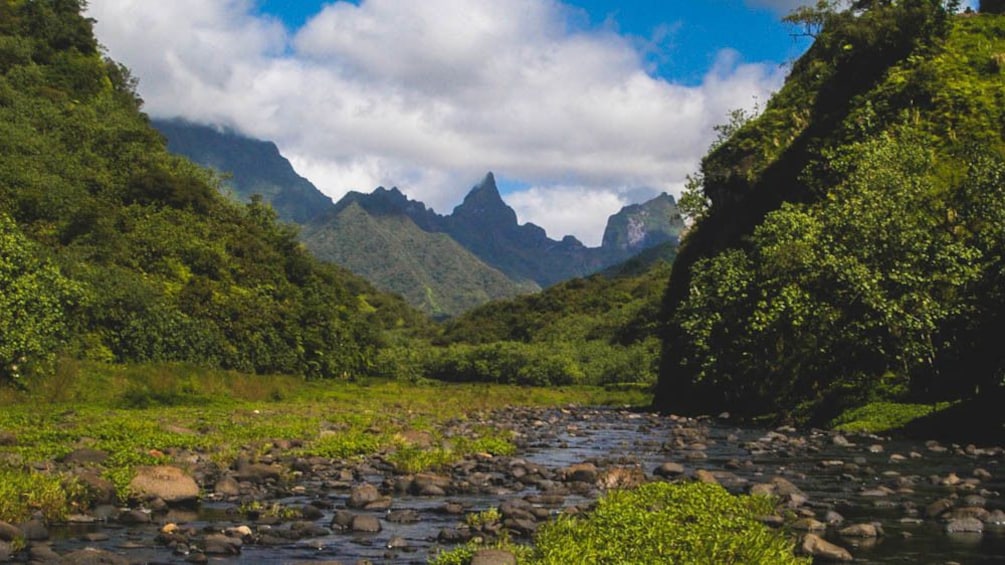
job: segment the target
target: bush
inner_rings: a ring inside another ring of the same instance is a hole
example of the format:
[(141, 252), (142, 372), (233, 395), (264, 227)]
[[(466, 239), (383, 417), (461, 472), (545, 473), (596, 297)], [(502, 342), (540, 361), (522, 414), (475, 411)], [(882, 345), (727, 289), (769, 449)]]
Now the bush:
[(769, 563), (778, 565), (810, 562), (792, 555), (793, 543), (781, 533), (771, 530), (757, 519), (760, 513), (771, 510), (771, 502), (763, 498), (731, 495), (720, 486), (697, 483), (680, 484), (652, 483), (631, 491), (613, 492), (599, 502), (596, 510), (584, 518), (573, 517), (563, 518), (542, 528), (536, 537), (535, 564), (596, 563), (666, 563), (689, 564), (730, 563), (760, 564)]
[[(733, 496), (720, 486), (697, 483), (678, 484), (652, 483), (631, 491), (615, 491), (600, 500), (595, 510), (584, 517), (563, 517), (542, 527), (536, 536), (533, 551), (507, 544), (504, 549), (517, 550), (523, 563), (533, 565), (598, 564), (648, 564), (665, 563), (702, 565), (714, 563), (791, 565), (811, 563), (809, 558), (796, 558), (793, 553), (794, 543), (782, 533), (770, 529), (758, 521), (758, 516), (774, 511), (774, 501), (766, 497)], [(470, 544), (436, 556), (432, 563), (443, 564), (468, 563), (478, 547)]]
[(81, 295), (80, 287), (65, 278), (55, 266), (38, 255), (37, 247), (31, 243), (9, 217), (0, 212), (0, 382), (17, 383), (26, 374), (47, 370), (53, 358), (53, 352), (60, 347), (67, 332), (67, 311)]

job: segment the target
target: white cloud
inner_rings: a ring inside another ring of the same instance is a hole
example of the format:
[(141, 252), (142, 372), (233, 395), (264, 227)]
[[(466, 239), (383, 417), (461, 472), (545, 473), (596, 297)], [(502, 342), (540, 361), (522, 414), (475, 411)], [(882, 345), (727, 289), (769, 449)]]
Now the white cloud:
[(771, 64), (743, 64), (735, 53), (723, 52), (700, 86), (690, 87), (672, 84), (647, 74), (645, 56), (626, 38), (606, 29), (591, 31), (569, 25), (576, 13), (555, 0), (425, 0), (421, 2), (371, 0), (331, 3), (294, 34), (275, 21), (255, 15), (253, 0), (90, 0), (89, 15), (97, 19), (96, 31), (112, 56), (132, 68), (151, 115), (225, 124), (253, 136), (274, 141), (301, 172), (336, 200), (347, 191), (392, 185), (446, 213), (487, 170), (536, 188), (507, 198), (522, 217), (544, 226), (554, 238), (570, 233), (588, 242), (599, 241), (609, 209), (633, 189), (652, 194), (666, 190), (677, 194), (686, 174), (693, 171), (712, 138), (712, 126), (724, 121), (729, 110), (762, 101), (782, 82), (783, 70)]
[(603, 224), (597, 232), (597, 220), (600, 219), (605, 224), (608, 217), (618, 212), (621, 208), (630, 203), (621, 195), (614, 192), (594, 190), (584, 187), (557, 186), (533, 187), (523, 191), (510, 193), (505, 200), (514, 208), (521, 223), (531, 222), (545, 227), (550, 237), (558, 239), (567, 234), (584, 234), (580, 239), (587, 246), (597, 246), (602, 242)]

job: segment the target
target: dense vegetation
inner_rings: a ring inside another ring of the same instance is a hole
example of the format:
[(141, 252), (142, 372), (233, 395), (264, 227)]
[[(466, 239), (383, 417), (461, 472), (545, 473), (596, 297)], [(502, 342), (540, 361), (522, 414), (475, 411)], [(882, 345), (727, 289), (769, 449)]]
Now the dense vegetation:
[(989, 14), (953, 16), (954, 6), (928, 0), (866, 2), (845, 12), (823, 6), (798, 11), (790, 18), (816, 37), (814, 45), (795, 65), (787, 82), (758, 118), (735, 128), (704, 160), (688, 200), (697, 219), (674, 268), (666, 298), (667, 329), (657, 403), (663, 407), (699, 411), (725, 410), (750, 415), (770, 413), (827, 418), (844, 409), (872, 401), (911, 398), (927, 400), (1001, 394), (1004, 363), (995, 341), (1001, 334), (1005, 211), (1005, 18)]
[(186, 157), (221, 174), (225, 191), (244, 202), (249, 202), (254, 195), (258, 195), (277, 212), (280, 220), (302, 224), (332, 207), (331, 199), (319, 191), (311, 182), (297, 174), (290, 163), (282, 157), (274, 143), (250, 139), (229, 130), (194, 124), (180, 119), (171, 120), (155, 119), (150, 122), (167, 140), (169, 151)]
[[(586, 516), (564, 516), (542, 528), (536, 535), (534, 548), (509, 548), (522, 555), (521, 563), (537, 565), (562, 565), (572, 563), (635, 564), (665, 563), (694, 564), (728, 563), (791, 565), (810, 563), (810, 558), (799, 558), (793, 555), (794, 544), (780, 531), (770, 529), (758, 519), (773, 512), (773, 501), (766, 497), (750, 496), (734, 497), (720, 486), (700, 483), (675, 484), (652, 483), (630, 491), (614, 491), (598, 501), (597, 507)], [(468, 564), (477, 547), (474, 543), (440, 555), (432, 562), (437, 565)]]
[(660, 304), (675, 247), (668, 243), (605, 273), (561, 283), (539, 293), (487, 304), (446, 322), (430, 348), (414, 344), (384, 350), (376, 369), (385, 376), (403, 378), (433, 378), (451, 381), (477, 381), (545, 386), (572, 384), (612, 385), (629, 383), (646, 387), (655, 383), (659, 349), (658, 330)]
[(253, 372), (282, 372), (318, 377), (354, 375), (369, 366), (383, 329), (419, 323), (420, 317), (400, 301), (380, 294), (364, 282), (342, 270), (319, 263), (302, 248), (293, 229), (277, 222), (273, 210), (257, 200), (242, 206), (220, 197), (212, 174), (170, 154), (143, 114), (128, 70), (103, 58), (78, 0), (2, 0), (0, 10), (0, 297), (0, 380), (13, 380), (43, 369), (57, 350), (103, 361), (186, 361)]
[(406, 215), (397, 213), (383, 214), (371, 213), (354, 201), (341, 207), (335, 213), (325, 215), (321, 220), (304, 228), (304, 243), (320, 258), (339, 264), (367, 278), (386, 291), (396, 293), (428, 315), (439, 318), (456, 315), (492, 300), (507, 298), (540, 289), (533, 283), (519, 284), (483, 262), (446, 234), (425, 231)]
[[(0, 388), (0, 429), (6, 441), (0, 442), (0, 520), (19, 524), (38, 511), (54, 522), (90, 503), (92, 492), (70, 476), (66, 467), (51, 464), (79, 447), (81, 438), (88, 438), (88, 446), (109, 452), (109, 458), (89, 469), (113, 482), (125, 501), (128, 484), (137, 466), (171, 463), (176, 450), (198, 450), (226, 469), (241, 455), (268, 453), (277, 441), (295, 442), (298, 455), (345, 458), (382, 453), (405, 473), (446, 467), (471, 453), (507, 454), (515, 448), (509, 431), (475, 426), (471, 435), (453, 435), (447, 446), (448, 423), (484, 417), (488, 412), (510, 406), (550, 406), (566, 404), (642, 403), (648, 400), (635, 393), (620, 393), (587, 388), (554, 390), (478, 385), (408, 384), (388, 382), (346, 383), (335, 387), (290, 376), (258, 376), (178, 364), (112, 365), (63, 359), (55, 373), (27, 382), (27, 393)], [(426, 449), (405, 444), (400, 433), (417, 429), (426, 431), (436, 440)]]

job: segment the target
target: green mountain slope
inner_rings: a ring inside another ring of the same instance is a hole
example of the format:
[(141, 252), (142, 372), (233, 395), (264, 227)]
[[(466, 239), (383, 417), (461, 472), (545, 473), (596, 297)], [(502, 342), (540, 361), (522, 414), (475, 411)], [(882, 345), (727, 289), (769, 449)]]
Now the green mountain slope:
[(252, 139), (230, 131), (177, 120), (153, 120), (152, 125), (166, 137), (169, 151), (186, 157), (197, 163), (220, 172), (224, 175), (224, 186), (243, 202), (249, 202), (253, 195), (259, 195), (276, 210), (281, 220), (301, 224), (308, 222), (311, 218), (331, 208), (332, 202), (309, 181), (296, 173), (290, 163), (281, 155), (274, 143)]
[(445, 234), (428, 232), (421, 229), (405, 214), (371, 214), (355, 202), (351, 202), (323, 222), (309, 226), (303, 234), (305, 243), (318, 257), (340, 264), (374, 282), (382, 289), (402, 295), (409, 303), (434, 316), (454, 315), (489, 301), (536, 290), (534, 286), (517, 284), (498, 271), (487, 266)]
[(703, 160), (699, 180), (708, 206), (682, 245), (665, 299), (666, 334), (656, 404), (663, 409), (825, 418), (845, 408), (873, 400), (912, 397), (925, 400), (1000, 394), (1003, 357), (990, 336), (1001, 334), (1003, 253), (1005, 122), (1005, 17), (989, 15), (953, 15), (941, 2), (924, 0), (863, 3), (854, 11), (803, 10), (794, 19), (818, 35), (812, 48), (796, 63), (786, 83), (758, 118), (739, 127)]
[(180, 361), (263, 373), (284, 372), (316, 377), (345, 376), (365, 370), (382, 340), (381, 329), (421, 323), (421, 317), (397, 299), (379, 293), (367, 283), (341, 269), (317, 262), (298, 243), (295, 230), (276, 221), (273, 210), (259, 203), (239, 205), (221, 197), (211, 173), (169, 153), (142, 113), (127, 70), (102, 58), (89, 21), (80, 15), (81, 2), (70, 0), (4, 1), (0, 2), (0, 252), (0, 292), (6, 305), (25, 304), (29, 295), (33, 311), (14, 307), (0, 310), (0, 379), (22, 378), (44, 368), (56, 350), (111, 362)]

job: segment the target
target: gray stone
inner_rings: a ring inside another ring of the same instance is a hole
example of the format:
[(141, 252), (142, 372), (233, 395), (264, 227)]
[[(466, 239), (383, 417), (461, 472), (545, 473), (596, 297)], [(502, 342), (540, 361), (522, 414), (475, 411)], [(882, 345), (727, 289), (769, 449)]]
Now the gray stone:
[(240, 486), (237, 480), (230, 476), (224, 477), (217, 481), (214, 486), (214, 493), (221, 496), (239, 496), (241, 492)]
[(89, 547), (80, 550), (74, 551), (63, 556), (64, 563), (71, 563), (75, 565), (128, 565), (132, 562), (127, 558), (108, 551)]
[(175, 505), (191, 503), (198, 499), (199, 493), (199, 488), (194, 479), (188, 475), (180, 468), (168, 466), (154, 466), (138, 468), (136, 475), (130, 483), (130, 489), (149, 498), (159, 498), (170, 505)]
[(818, 535), (810, 533), (805, 535), (800, 546), (801, 552), (805, 554), (824, 561), (852, 561), (853, 557), (847, 550), (823, 539)]
[(23, 537), (23, 533), (21, 529), (9, 523), (0, 521), (0, 541), (10, 542)]
[(86, 465), (95, 465), (103, 463), (108, 459), (109, 455), (106, 451), (89, 448), (81, 448), (73, 451), (62, 458), (62, 462), (67, 463)]
[(866, 538), (875, 538), (881, 536), (881, 530), (873, 524), (859, 523), (861, 524), (854, 524), (841, 529), (837, 532), (843, 537)]
[(76, 479), (87, 491), (94, 505), (114, 504), (116, 501), (116, 490), (113, 483), (92, 472), (85, 472), (76, 475)]
[(21, 524), (20, 528), (23, 534), (25, 540), (32, 541), (44, 541), (49, 539), (49, 532), (45, 524), (41, 520), (33, 519)]
[(475, 552), (470, 562), (470, 565), (516, 565), (517, 561), (515, 555), (507, 551), (498, 549), (482, 549)]
[(684, 474), (685, 470), (684, 466), (678, 463), (672, 462), (665, 462), (654, 470), (653, 474), (660, 477), (669, 478), (677, 477)]
[(380, 521), (377, 517), (369, 515), (358, 515), (353, 518), (351, 525), (351, 529), (353, 532), (366, 533), (377, 533), (381, 531), (382, 527)]
[(593, 483), (597, 480), (598, 472), (597, 467), (592, 463), (581, 463), (570, 466), (564, 470), (564, 476), (567, 481)]
[(243, 544), (241, 539), (221, 534), (212, 534), (206, 536), (203, 542), (203, 549), (206, 555), (232, 556), (241, 554), (241, 548)]
[(346, 505), (351, 508), (361, 509), (374, 502), (378, 501), (382, 497), (376, 486), (368, 483), (355, 486), (351, 489), (349, 498)]
[(945, 529), (946, 532), (951, 534), (962, 533), (972, 533), (981, 534), (984, 530), (984, 523), (975, 518), (961, 518), (951, 520), (946, 524)]
[(386, 518), (388, 522), (400, 524), (406, 524), (415, 523), (420, 521), (420, 515), (416, 510), (408, 509), (401, 510), (397, 510), (389, 512)]

